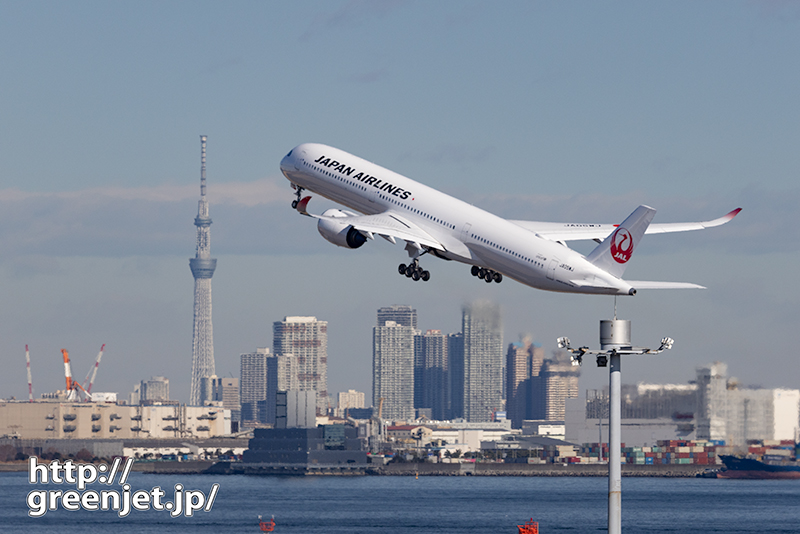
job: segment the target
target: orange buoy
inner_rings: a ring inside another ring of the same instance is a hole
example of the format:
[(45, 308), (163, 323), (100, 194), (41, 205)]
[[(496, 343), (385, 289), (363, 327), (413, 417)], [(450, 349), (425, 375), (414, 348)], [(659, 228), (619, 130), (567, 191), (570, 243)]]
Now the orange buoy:
[(538, 522), (534, 522), (532, 518), (527, 521), (522, 525), (518, 525), (518, 534), (539, 534)]
[(265, 532), (273, 532), (276, 524), (274, 520), (274, 516), (268, 521), (263, 521), (262, 516), (258, 515), (260, 531)]

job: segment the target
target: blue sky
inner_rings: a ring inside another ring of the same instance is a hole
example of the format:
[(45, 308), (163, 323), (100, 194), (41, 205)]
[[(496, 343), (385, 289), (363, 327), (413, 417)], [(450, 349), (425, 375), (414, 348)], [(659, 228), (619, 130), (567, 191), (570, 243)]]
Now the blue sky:
[[(800, 369), (787, 349), (799, 324), (797, 266), (800, 254), (797, 224), (800, 105), (800, 6), (791, 2), (503, 2), (328, 1), (324, 2), (3, 2), (0, 6), (0, 356), (0, 396), (25, 396), (24, 344), (30, 344), (36, 394), (63, 387), (59, 348), (71, 350), (76, 376), (82, 379), (102, 343), (108, 346), (95, 388), (126, 394), (137, 381), (158, 374), (170, 377), (174, 398), (188, 399), (193, 283), (187, 260), (194, 255), (199, 173), (199, 134), (207, 134), (213, 254), (219, 261), (213, 284), (217, 374), (238, 376), (238, 354), (271, 344), (271, 323), (287, 315), (314, 315), (329, 322), (329, 391), (357, 388), (370, 394), (371, 332), (377, 307), (396, 303), (416, 306), (422, 327), (459, 331), (461, 304), (484, 297), (502, 304), (506, 343), (529, 333), (549, 351), (561, 334), (580, 344), (597, 344), (597, 321), (614, 313), (610, 298), (551, 294), (509, 282), (479, 285), (465, 266), (428, 260), (432, 281), (417, 284), (396, 275), (396, 264), (406, 259), (401, 247), (377, 242), (356, 251), (339, 250), (320, 238), (312, 222), (289, 210), (292, 192), (277, 168), (281, 157), (295, 145), (310, 141), (334, 145), (511, 219), (619, 222), (641, 202), (657, 208), (656, 222), (710, 219), (741, 205), (745, 210), (729, 225), (709, 231), (647, 238), (625, 274), (632, 279), (691, 281), (710, 287), (705, 291), (644, 292), (618, 302), (619, 315), (633, 320), (634, 343), (654, 344), (665, 334), (677, 339), (671, 354), (626, 362), (623, 381), (690, 381), (696, 366), (721, 359), (743, 383), (800, 388)], [(597, 387), (607, 381), (600, 369), (584, 368), (583, 387)], [(331, 203), (317, 197), (311, 207), (320, 211)]]

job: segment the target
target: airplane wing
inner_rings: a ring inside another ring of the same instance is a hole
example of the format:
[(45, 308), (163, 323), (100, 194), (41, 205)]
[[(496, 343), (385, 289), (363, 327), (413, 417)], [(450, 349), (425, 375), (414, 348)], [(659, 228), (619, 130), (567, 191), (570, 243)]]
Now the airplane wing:
[[(614, 224), (580, 223), (560, 223), (512, 220), (512, 222), (524, 228), (552, 241), (563, 242), (574, 240), (594, 240), (600, 242), (610, 235), (618, 225)], [(705, 229), (721, 225), (731, 221), (742, 209), (738, 208), (721, 217), (713, 220), (701, 222), (671, 223), (651, 224), (646, 230), (645, 234), (679, 232)]]
[(347, 217), (327, 217), (323, 215), (310, 214), (306, 210), (310, 197), (306, 197), (297, 205), (297, 210), (302, 214), (317, 219), (333, 219), (339, 222), (345, 221), (369, 239), (374, 239), (374, 235), (379, 235), (391, 243), (395, 243), (397, 239), (405, 241), (414, 248), (419, 249), (423, 246), (438, 250), (445, 251), (443, 244), (437, 239), (404, 216), (390, 210), (374, 215), (360, 215), (350, 212), (343, 212)]

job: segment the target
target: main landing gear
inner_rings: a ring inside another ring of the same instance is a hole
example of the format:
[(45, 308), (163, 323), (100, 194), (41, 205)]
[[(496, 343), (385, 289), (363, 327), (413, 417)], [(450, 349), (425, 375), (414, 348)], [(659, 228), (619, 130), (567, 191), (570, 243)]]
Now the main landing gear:
[(418, 259), (414, 259), (412, 263), (408, 265), (404, 264), (400, 264), (398, 267), (398, 273), (416, 281), (420, 280), (427, 281), (430, 279), (430, 275), (429, 271), (423, 269), (419, 266)]
[(292, 201), (291, 205), (293, 209), (297, 209), (297, 207), (301, 198), (302, 193), (304, 190), (304, 188), (297, 186), (293, 184), (293, 187), (296, 191), (296, 200)]
[(501, 273), (488, 269), (476, 266), (472, 266), (471, 271), (472, 275), (484, 280), (488, 283), (494, 282), (499, 283), (503, 280), (503, 276)]

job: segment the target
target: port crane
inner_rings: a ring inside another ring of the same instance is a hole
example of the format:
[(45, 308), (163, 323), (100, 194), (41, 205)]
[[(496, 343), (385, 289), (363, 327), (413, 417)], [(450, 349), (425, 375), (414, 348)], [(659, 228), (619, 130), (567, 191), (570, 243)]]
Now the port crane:
[(66, 385), (66, 393), (68, 402), (77, 400), (81, 391), (85, 400), (91, 400), (91, 395), (76, 381), (72, 379), (71, 365), (69, 357), (69, 352), (65, 349), (61, 349), (64, 365)]
[[(103, 344), (99, 352), (94, 365), (90, 370), (85, 379), (83, 385), (87, 393), (91, 394), (92, 387), (95, 380), (98, 368), (102, 357), (104, 352), (105, 344)], [(86, 386), (88, 381), (88, 387)]]
[(26, 359), (27, 375), (29, 394), (29, 402), (33, 403), (32, 383), (32, 379), (30, 365), (30, 357), (28, 345), (26, 344), (25, 348), (26, 354)]

